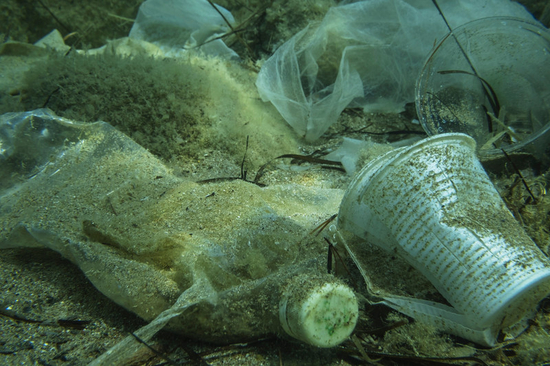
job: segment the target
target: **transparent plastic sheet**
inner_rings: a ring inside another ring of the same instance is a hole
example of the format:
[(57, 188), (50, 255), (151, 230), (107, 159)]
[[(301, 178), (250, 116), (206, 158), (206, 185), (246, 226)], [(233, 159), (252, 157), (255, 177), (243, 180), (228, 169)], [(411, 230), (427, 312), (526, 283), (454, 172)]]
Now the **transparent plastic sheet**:
[[(423, 0), (368, 0), (331, 8), (319, 26), (306, 28), (282, 45), (263, 65), (256, 84), (262, 100), (271, 102), (291, 126), (308, 141), (315, 141), (335, 122), (343, 109), (350, 105), (362, 107), (366, 112), (400, 112), (406, 103), (413, 102), (416, 79), (429, 52), (437, 40), (448, 34), (448, 29), (432, 2)], [(533, 20), (532, 16), (519, 4), (506, 0), (441, 0), (437, 1), (452, 29), (471, 20), (492, 16), (511, 16)]]
[[(137, 332), (144, 340), (149, 339), (173, 317), (179, 315), (186, 309), (203, 301), (215, 302), (215, 295), (205, 278), (200, 278), (186, 291), (180, 295), (178, 286), (149, 265), (130, 259), (115, 248), (83, 239), (79, 220), (71, 220), (61, 212), (70, 206), (61, 192), (70, 190), (69, 185), (81, 192), (83, 197), (92, 208), (96, 204), (95, 199), (117, 186), (111, 184), (83, 186), (79, 178), (85, 178), (86, 173), (101, 170), (94, 167), (101, 159), (123, 155), (128, 164), (151, 169), (153, 174), (164, 175), (168, 173), (161, 164), (151, 164), (157, 161), (142, 148), (108, 124), (103, 122), (80, 124), (56, 116), (48, 110), (42, 109), (26, 113), (11, 113), (0, 116), (0, 215), (4, 224), (0, 238), (0, 248), (27, 247), (48, 247), (60, 253), (80, 267), (94, 285), (117, 303), (129, 309), (134, 308), (140, 303), (145, 305), (137, 311), (143, 315), (150, 312), (149, 319), (165, 309), (157, 318)], [(96, 364), (116, 364), (140, 346), (137, 342), (127, 340), (106, 355), (106, 362)], [(21, 209), (20, 201), (39, 196), (59, 207), (29, 203), (25, 208)], [(87, 196), (86, 190), (96, 191)], [(178, 299), (173, 306), (170, 305), (174, 298)], [(55, 200), (54, 196), (59, 196), (59, 202)]]
[[(136, 342), (136, 336), (143, 342), (147, 342), (172, 319), (180, 315), (185, 311), (193, 306), (197, 305), (203, 301), (215, 301), (215, 293), (213, 288), (204, 279), (200, 279), (190, 288), (182, 293), (174, 305), (163, 312), (151, 322), (134, 333), (134, 335), (129, 335), (95, 360), (88, 365), (90, 366), (113, 365), (124, 364), (138, 349), (142, 347), (142, 342)], [(212, 298), (208, 299), (204, 294), (212, 294)]]
[(234, 19), (230, 12), (221, 6), (216, 5), (217, 10), (212, 7), (207, 0), (147, 0), (140, 6), (138, 14), (128, 37), (150, 42), (159, 46), (168, 55), (176, 55), (184, 49), (199, 49), (209, 56), (238, 57), (235, 52), (225, 45), (224, 41), (216, 38), (231, 30), (224, 20), (233, 23)]
[[(261, 188), (241, 180), (203, 185), (175, 176), (153, 155), (106, 122), (79, 123), (60, 118), (45, 108), (35, 111), (0, 115), (0, 222), (0, 248), (43, 247), (53, 249), (77, 265), (98, 290), (115, 302), (150, 322), (135, 333), (145, 341), (164, 327), (192, 338), (221, 343), (248, 341), (269, 335), (285, 336), (277, 309), (281, 300), (290, 297), (300, 303), (302, 299), (286, 292), (286, 285), (298, 282), (297, 288), (311, 287), (314, 301), (316, 289), (330, 287), (330, 295), (339, 300), (355, 296), (332, 276), (319, 274), (326, 272), (326, 247), (308, 233), (318, 223), (319, 217), (329, 217), (337, 208), (343, 192), (286, 185)], [(299, 334), (304, 342), (323, 342), (317, 346), (329, 347), (341, 342), (353, 329), (357, 316), (356, 302), (342, 318), (352, 320), (341, 326), (342, 331), (336, 339), (332, 334), (319, 340)], [(117, 364), (141, 345), (131, 336), (104, 355), (96, 364)]]

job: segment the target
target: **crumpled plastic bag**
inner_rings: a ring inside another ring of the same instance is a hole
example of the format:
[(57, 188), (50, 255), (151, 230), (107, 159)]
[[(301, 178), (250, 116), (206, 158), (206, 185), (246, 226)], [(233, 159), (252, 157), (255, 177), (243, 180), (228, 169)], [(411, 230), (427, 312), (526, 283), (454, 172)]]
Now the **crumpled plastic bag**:
[(220, 5), (215, 5), (218, 11), (212, 7), (208, 1), (204, 0), (147, 0), (140, 6), (139, 11), (129, 35), (130, 38), (147, 41), (157, 45), (169, 56), (176, 55), (184, 49), (198, 49), (207, 55), (238, 58), (237, 54), (232, 50), (220, 39), (215, 39), (230, 30), (225, 20), (231, 24), (235, 23), (231, 13)]
[[(336, 121), (342, 110), (348, 106), (362, 107), (365, 112), (401, 112), (405, 104), (414, 101), (415, 82), (427, 55), (438, 40), (448, 33), (448, 28), (433, 3), (425, 0), (368, 0), (331, 8), (318, 27), (310, 26), (298, 33), (279, 48), (262, 66), (256, 84), (262, 100), (271, 102), (291, 126), (308, 141), (315, 141)], [(471, 20), (492, 16), (512, 16), (533, 20), (532, 15), (519, 4), (508, 0), (439, 0), (438, 3), (452, 29)]]
[[(278, 301), (279, 287), (297, 274), (314, 275), (326, 272), (326, 247), (309, 233), (322, 217), (328, 217), (337, 210), (343, 191), (303, 187), (295, 185), (272, 185), (262, 188), (242, 180), (201, 184), (176, 176), (148, 151), (106, 122), (78, 123), (57, 116), (47, 108), (29, 112), (9, 113), (0, 117), (0, 248), (45, 247), (58, 252), (78, 266), (95, 287), (115, 302), (151, 323), (135, 333), (145, 341), (166, 325), (169, 329), (193, 338), (221, 343), (245, 341), (279, 333), (279, 318), (271, 301)], [(113, 364), (123, 359), (140, 345), (131, 336), (100, 358), (97, 364)], [(258, 300), (258, 294), (265, 294), (263, 302)]]

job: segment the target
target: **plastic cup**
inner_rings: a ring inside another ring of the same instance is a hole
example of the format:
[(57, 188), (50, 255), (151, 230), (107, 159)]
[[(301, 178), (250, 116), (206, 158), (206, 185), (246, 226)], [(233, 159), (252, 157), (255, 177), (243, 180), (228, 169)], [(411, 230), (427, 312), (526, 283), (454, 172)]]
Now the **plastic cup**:
[(458, 27), (439, 42), (427, 59), (418, 79), (416, 87), (416, 105), (422, 126), (429, 135), (451, 132), (465, 133), (475, 138), (480, 156), (489, 156), (502, 153), (501, 149), (511, 152), (521, 150), (540, 155), (548, 152), (550, 144), (550, 58), (550, 32), (541, 25), (514, 18), (504, 17), (493, 17), (476, 20)]
[(476, 157), (474, 139), (464, 134), (453, 133), (433, 136), (408, 147), (393, 150), (369, 163), (355, 177), (344, 196), (338, 216), (338, 227), (353, 233), (363, 239), (403, 258), (427, 277), (453, 307), (446, 307), (440, 304), (427, 306), (425, 302), (388, 298), (388, 304), (414, 317), (420, 314), (442, 329), (486, 345), (494, 344), (499, 330), (514, 325), (537, 307), (538, 302), (550, 292), (550, 261), (524, 231), (507, 208)]

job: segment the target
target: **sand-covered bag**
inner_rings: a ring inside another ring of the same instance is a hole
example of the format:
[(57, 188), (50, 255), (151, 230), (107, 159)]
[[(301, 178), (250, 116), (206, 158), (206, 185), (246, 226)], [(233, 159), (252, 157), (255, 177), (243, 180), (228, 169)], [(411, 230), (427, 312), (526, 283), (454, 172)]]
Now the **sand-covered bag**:
[[(99, 290), (120, 305), (152, 323), (136, 333), (147, 339), (169, 322), (168, 328), (194, 338), (223, 343), (248, 340), (271, 334), (288, 334), (307, 343), (328, 348), (346, 339), (353, 329), (357, 318), (357, 304), (352, 290), (326, 273), (326, 247), (308, 233), (322, 218), (336, 211), (341, 197), (341, 191), (285, 185), (274, 185), (262, 188), (244, 180), (236, 180), (199, 184), (175, 175), (153, 155), (107, 123), (101, 122), (80, 124), (58, 117), (47, 109), (2, 115), (0, 122), (0, 222), (0, 248), (45, 247), (55, 250), (76, 264)], [(316, 309), (322, 312), (316, 319), (307, 319)]]

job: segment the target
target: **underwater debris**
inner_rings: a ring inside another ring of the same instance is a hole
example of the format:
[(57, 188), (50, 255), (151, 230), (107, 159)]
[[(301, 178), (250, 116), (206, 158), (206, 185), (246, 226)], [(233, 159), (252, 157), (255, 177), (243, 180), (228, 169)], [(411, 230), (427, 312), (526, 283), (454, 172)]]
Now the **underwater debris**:
[[(427, 277), (451, 305), (383, 293), (374, 294), (385, 304), (414, 318), (435, 326), (439, 329), (487, 346), (494, 346), (500, 331), (506, 329), (516, 335), (527, 326), (523, 321), (525, 317), (530, 317), (540, 301), (550, 293), (550, 261), (527, 235), (507, 208), (477, 159), (474, 140), (465, 134), (440, 134), (407, 147), (393, 150), (372, 161), (357, 174), (349, 186), (340, 207), (337, 224), (338, 230), (346, 230), (367, 241), (400, 256)], [(360, 246), (349, 247), (341, 235), (336, 237), (343, 241), (368, 283), (363, 266)]]

